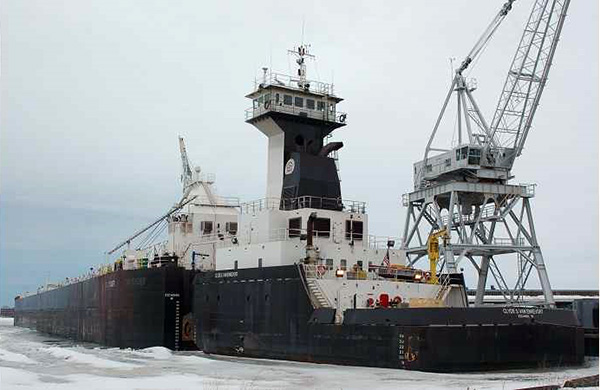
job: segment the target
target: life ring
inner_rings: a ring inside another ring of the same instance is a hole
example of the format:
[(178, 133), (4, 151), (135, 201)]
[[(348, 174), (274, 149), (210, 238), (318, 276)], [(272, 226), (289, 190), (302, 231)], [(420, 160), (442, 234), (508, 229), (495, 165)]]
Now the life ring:
[(326, 267), (323, 265), (318, 265), (316, 269), (317, 273), (321, 276), (325, 274), (326, 270)]
[(339, 118), (339, 120), (342, 124), (343, 123), (346, 121), (347, 114), (341, 114)]
[(429, 272), (425, 272), (423, 278), (424, 282), (428, 282), (429, 281), (431, 277), (431, 273)]
[(268, 100), (264, 102), (264, 107), (265, 109), (269, 109), (271, 104), (271, 102), (272, 101)]
[(366, 303), (367, 307), (373, 307), (375, 303), (374, 299), (372, 298), (368, 298)]
[(392, 301), (395, 305), (400, 305), (398, 304), (402, 303), (402, 298), (399, 296), (395, 296)]

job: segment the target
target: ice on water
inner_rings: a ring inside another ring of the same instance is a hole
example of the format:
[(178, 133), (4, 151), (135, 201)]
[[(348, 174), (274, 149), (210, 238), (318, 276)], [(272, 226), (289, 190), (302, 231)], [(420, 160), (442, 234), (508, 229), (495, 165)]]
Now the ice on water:
[(77, 345), (69, 341), (13, 326), (12, 319), (2, 318), (0, 322), (0, 386), (1, 390), (57, 389), (64, 390), (127, 389), (149, 390), (170, 389), (247, 389), (376, 389), (509, 389), (546, 384), (558, 384), (569, 378), (598, 374), (598, 359), (587, 360), (584, 367), (563, 369), (498, 372), (483, 374), (436, 374), (387, 369), (325, 365), (267, 360), (243, 359), (206, 355), (200, 352), (174, 352), (162, 347), (155, 347), (138, 350), (110, 348), (101, 348), (96, 345)]

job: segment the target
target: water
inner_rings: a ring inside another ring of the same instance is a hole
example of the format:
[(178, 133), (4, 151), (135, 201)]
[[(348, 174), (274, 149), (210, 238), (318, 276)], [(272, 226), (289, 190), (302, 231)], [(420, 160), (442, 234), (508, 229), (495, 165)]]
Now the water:
[(0, 386), (2, 390), (55, 389), (77, 390), (114, 389), (162, 390), (219, 389), (375, 389), (511, 389), (548, 384), (561, 384), (567, 379), (598, 374), (598, 359), (588, 359), (583, 367), (545, 370), (526, 370), (471, 374), (438, 374), (388, 369), (339, 366), (268, 360), (244, 359), (206, 355), (200, 352), (173, 352), (165, 348), (157, 347), (140, 350), (102, 348), (92, 344), (76, 344), (70, 341), (38, 333), (31, 330), (14, 327), (11, 319), (1, 318), (0, 323)]

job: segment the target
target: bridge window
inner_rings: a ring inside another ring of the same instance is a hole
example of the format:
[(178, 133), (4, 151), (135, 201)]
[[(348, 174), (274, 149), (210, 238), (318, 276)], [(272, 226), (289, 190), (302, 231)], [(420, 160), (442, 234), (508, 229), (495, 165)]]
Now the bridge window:
[(286, 105), (292, 105), (293, 99), (291, 95), (285, 95), (284, 93), (283, 99), (283, 103)]
[(294, 100), (294, 105), (297, 107), (303, 107), (304, 105), (304, 99), (300, 97), (295, 97)]
[(306, 99), (306, 108), (315, 110), (315, 101), (312, 99)]

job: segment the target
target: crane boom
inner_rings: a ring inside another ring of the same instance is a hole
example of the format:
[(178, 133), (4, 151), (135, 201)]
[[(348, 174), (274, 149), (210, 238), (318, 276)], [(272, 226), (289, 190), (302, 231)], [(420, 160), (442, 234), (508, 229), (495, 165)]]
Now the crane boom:
[(491, 132), (496, 144), (503, 148), (513, 149), (511, 153), (511, 159), (508, 163), (511, 167), (515, 158), (521, 154), (545, 85), (566, 15), (570, 0), (535, 0), (534, 5), (509, 71), (491, 124)]
[(182, 163), (182, 180), (184, 189), (184, 193), (188, 186), (192, 183), (192, 171), (189, 162), (185, 146), (184, 139), (181, 137), (179, 137), (179, 141), (180, 151)]
[(512, 9), (512, 5), (515, 0), (508, 0), (496, 15), (492, 21), (488, 26), (484, 32), (480, 37), (463, 62), (456, 72), (460, 75), (469, 65), (469, 64), (475, 60), (477, 56), (483, 49), (489, 41), (504, 19), (508, 13)]
[(166, 213), (160, 217), (150, 224), (141, 229), (120, 243), (111, 250), (106, 253), (109, 255), (111, 255), (119, 249), (128, 244), (133, 240), (167, 218), (172, 214), (179, 210), (189, 203), (193, 201), (198, 196), (194, 196), (189, 198), (184, 197), (174, 206)]

